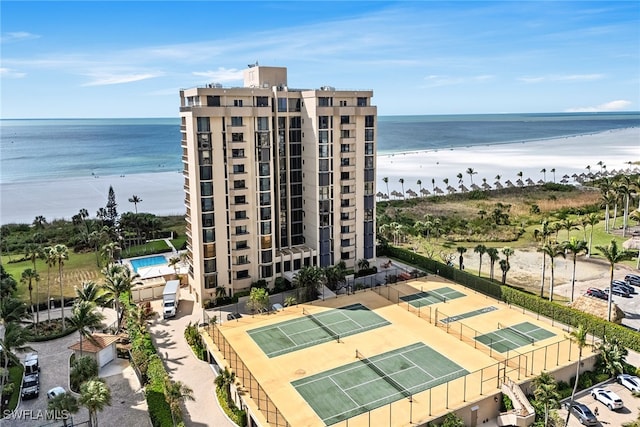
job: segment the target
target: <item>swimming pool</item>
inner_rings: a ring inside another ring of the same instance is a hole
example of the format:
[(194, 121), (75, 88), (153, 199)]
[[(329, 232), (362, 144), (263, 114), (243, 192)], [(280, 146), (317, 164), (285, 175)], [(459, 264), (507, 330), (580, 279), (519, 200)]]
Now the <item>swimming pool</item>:
[(156, 255), (154, 256), (144, 257), (131, 260), (130, 262), (133, 268), (134, 272), (138, 273), (138, 269), (158, 265), (167, 264), (167, 260), (164, 256), (160, 255)]

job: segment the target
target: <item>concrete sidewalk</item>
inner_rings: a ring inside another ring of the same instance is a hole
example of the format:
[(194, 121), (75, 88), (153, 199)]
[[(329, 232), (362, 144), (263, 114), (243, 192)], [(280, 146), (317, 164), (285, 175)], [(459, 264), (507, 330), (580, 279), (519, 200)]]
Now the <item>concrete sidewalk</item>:
[[(186, 426), (221, 426), (236, 426), (226, 416), (219, 405), (215, 393), (215, 374), (208, 363), (197, 359), (184, 337), (184, 331), (188, 323), (199, 324), (202, 320), (202, 311), (192, 299), (184, 299), (180, 302), (178, 314), (175, 318), (163, 319), (161, 315), (156, 315), (150, 327), (150, 332), (154, 343), (172, 380), (181, 382), (193, 390), (194, 401), (185, 401), (184, 421)], [(156, 313), (161, 313), (161, 300), (152, 301), (152, 306)]]

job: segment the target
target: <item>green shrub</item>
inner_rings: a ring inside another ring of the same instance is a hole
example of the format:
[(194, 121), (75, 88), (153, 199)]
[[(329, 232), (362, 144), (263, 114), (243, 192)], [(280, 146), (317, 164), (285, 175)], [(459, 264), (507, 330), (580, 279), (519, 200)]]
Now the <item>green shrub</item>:
[(501, 409), (504, 411), (502, 412), (511, 411), (513, 408), (513, 403), (509, 396), (505, 394), (503, 394), (502, 397), (502, 404)]
[(235, 423), (240, 427), (244, 427), (247, 425), (247, 421), (246, 412), (237, 408), (232, 402), (230, 407), (228, 403), (229, 399), (227, 397), (226, 389), (217, 387), (216, 390), (216, 394), (220, 405), (223, 410), (228, 417)]
[(156, 427), (173, 427), (172, 415), (169, 407), (165, 399), (164, 393), (161, 388), (160, 391), (150, 388), (146, 388), (146, 397), (149, 415), (153, 426)]

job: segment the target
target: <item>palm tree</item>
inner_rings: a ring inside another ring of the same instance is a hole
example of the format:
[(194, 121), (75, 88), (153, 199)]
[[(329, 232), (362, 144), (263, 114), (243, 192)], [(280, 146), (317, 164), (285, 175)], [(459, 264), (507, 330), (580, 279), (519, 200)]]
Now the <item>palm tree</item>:
[(132, 197), (128, 199), (129, 202), (134, 204), (135, 212), (137, 215), (137, 204), (142, 202), (142, 199), (136, 195), (133, 195)]
[(521, 179), (523, 178), (523, 171), (519, 171), (517, 174), (518, 178)]
[(570, 218), (566, 218), (562, 220), (561, 219), (560, 224), (561, 228), (567, 230), (567, 240), (570, 240), (570, 231), (572, 230), (576, 230), (578, 229), (577, 225), (578, 225), (577, 221), (574, 220)]
[(550, 266), (550, 271), (551, 275), (550, 282), (550, 288), (549, 301), (553, 301), (554, 281), (554, 274), (555, 258), (559, 256), (563, 258), (567, 257), (565, 256), (564, 248), (560, 245), (555, 243), (547, 243), (542, 246), (539, 250), (549, 257), (551, 261)]
[(302, 288), (306, 289), (306, 297), (308, 301), (316, 300), (319, 287), (323, 284), (324, 278), (324, 273), (322, 269), (316, 266), (307, 266), (299, 270), (294, 277), (293, 280), (294, 287), (299, 289)]
[[(578, 362), (576, 365), (576, 374), (574, 386), (569, 403), (569, 407), (571, 407), (575, 400), (575, 394), (579, 383), (580, 367), (582, 364), (581, 358), (582, 358), (583, 349), (587, 344), (587, 331), (586, 327), (581, 323), (576, 330), (575, 328), (570, 334), (570, 339), (575, 340), (576, 344), (579, 349), (579, 353)], [(571, 411), (567, 411), (567, 417), (564, 425), (568, 425), (570, 415)]]
[(549, 171), (552, 172), (553, 176), (553, 181), (555, 184), (556, 180), (556, 175), (555, 177), (556, 168), (553, 168)]
[[(15, 364), (19, 364), (20, 362), (16, 354), (19, 352), (32, 351), (33, 349), (27, 345), (28, 342), (31, 336), (28, 330), (19, 325), (18, 321), (12, 321), (0, 326), (3, 330), (4, 334), (0, 338), (0, 346), (3, 350), (0, 355), (2, 355), (4, 371), (2, 372), (8, 372), (9, 361)], [(4, 389), (6, 382), (7, 376), (3, 375), (0, 375), (0, 390)]]
[(507, 264), (508, 262), (509, 264), (510, 256), (513, 256), (515, 253), (515, 251), (511, 248), (507, 246), (508, 247), (504, 247), (501, 251), (504, 256), (505, 256)]
[(466, 171), (466, 175), (467, 173), (470, 177), (471, 184), (473, 184), (473, 175), (479, 173), (472, 168), (468, 168)]
[(435, 191), (435, 178), (432, 178), (431, 183), (432, 181), (432, 191)]
[(419, 193), (422, 194), (422, 182), (419, 178), (416, 182), (417, 186), (418, 184), (419, 189)]
[(464, 259), (463, 254), (467, 252), (467, 248), (460, 246), (456, 248), (456, 250), (459, 254), (459, 269), (462, 270), (464, 269)]
[(103, 290), (102, 287), (93, 281), (89, 280), (90, 281), (83, 281), (80, 287), (75, 289), (76, 293), (77, 301), (86, 301), (94, 303), (97, 305), (102, 306), (106, 304), (112, 300), (112, 296)]
[(89, 427), (98, 427), (98, 419), (97, 414), (107, 406), (111, 406), (111, 392), (108, 386), (101, 379), (94, 379), (85, 382), (81, 385), (80, 392), (80, 397), (78, 401), (82, 406), (86, 407), (89, 412)]
[(86, 338), (95, 344), (95, 340), (92, 335), (92, 330), (96, 329), (100, 327), (105, 317), (103, 314), (95, 310), (96, 306), (93, 302), (87, 301), (79, 301), (73, 306), (72, 313), (72, 317), (69, 318), (69, 323), (78, 330), (80, 341), (80, 356), (82, 356), (82, 350), (83, 338)]
[(178, 257), (171, 257), (169, 260), (168, 265), (169, 267), (173, 267), (176, 275), (178, 274), (178, 272), (177, 267), (180, 262), (180, 258)]
[(401, 183), (402, 193), (403, 199), (405, 199), (404, 182), (404, 179), (402, 178), (400, 178), (399, 181)]
[(600, 221), (601, 219), (597, 213), (592, 213), (588, 215), (587, 214), (586, 221), (591, 227), (588, 244), (587, 255), (589, 257), (591, 257), (591, 253), (592, 253), (591, 249), (593, 238), (593, 233), (595, 224), (596, 226)]
[(390, 195), (389, 190), (388, 184), (389, 180), (389, 178), (387, 177), (383, 177), (382, 180), (386, 185), (387, 195), (388, 196)]
[(510, 269), (510, 265), (508, 261), (505, 259), (503, 259), (499, 261), (499, 265), (502, 273), (502, 279), (501, 281), (502, 285), (506, 285), (506, 278), (507, 274)]
[[(75, 414), (79, 411), (79, 407), (77, 399), (70, 393), (63, 393), (57, 395), (48, 401), (47, 405), (47, 409), (51, 411), (56, 411), (59, 413)], [(63, 426), (67, 426), (67, 417), (62, 417)]]
[(547, 372), (543, 371), (541, 374), (533, 379), (534, 388), (534, 395), (536, 402), (544, 407), (544, 426), (548, 425), (549, 416), (550, 410), (558, 408), (561, 397), (557, 390), (557, 384), (554, 378)]
[(163, 387), (164, 389), (165, 399), (170, 408), (173, 424), (175, 426), (177, 425), (177, 421), (182, 418), (182, 407), (181, 405), (183, 401), (188, 400), (194, 401), (193, 391), (186, 385), (179, 381), (173, 381), (167, 376), (164, 381)]
[(543, 181), (546, 182), (546, 168), (542, 168), (540, 171), (543, 175)]
[(216, 387), (223, 390), (227, 400), (227, 404), (232, 402), (230, 388), (231, 384), (233, 384), (235, 380), (235, 373), (230, 370), (226, 366), (219, 374), (215, 379), (215, 383)]
[(489, 256), (490, 262), (490, 279), (493, 280), (494, 278), (494, 270), (495, 262), (499, 260), (499, 253), (497, 249), (495, 248), (488, 248), (487, 251), (487, 255)]
[(121, 306), (120, 296), (130, 291), (133, 281), (137, 275), (131, 273), (131, 271), (126, 265), (114, 264), (103, 269), (103, 273), (105, 277), (104, 289), (113, 296), (113, 300), (118, 317), (117, 324), (117, 330), (119, 331), (124, 312)]
[(121, 248), (119, 244), (115, 242), (110, 242), (102, 246), (102, 253), (103, 257), (107, 259), (107, 265), (114, 264), (117, 257), (121, 250)]
[(458, 184), (462, 184), (463, 182), (463, 175), (462, 173), (458, 173), (456, 176), (458, 179)]
[(63, 331), (65, 328), (64, 301), (63, 285), (62, 274), (64, 263), (68, 258), (68, 248), (64, 245), (58, 244), (53, 247), (52, 254), (58, 265), (59, 278), (60, 298), (61, 309), (62, 327)]
[[(345, 283), (347, 272), (345, 261), (341, 261), (334, 266), (329, 266), (324, 268), (324, 272), (326, 283), (328, 288), (334, 291), (338, 289), (340, 285)], [(359, 267), (366, 265), (365, 269), (368, 268), (368, 261), (365, 259), (361, 259), (355, 265), (362, 270), (363, 269)]]
[[(534, 237), (536, 240), (541, 242), (541, 248), (548, 243), (550, 233), (548, 220), (544, 219), (541, 223), (541, 229), (536, 229), (534, 232)], [(543, 257), (541, 277), (541, 287), (540, 296), (542, 299), (543, 295), (545, 282), (546, 262), (546, 253), (539, 248), (539, 252), (541, 252)]]
[(45, 217), (41, 215), (35, 217), (33, 222), (32, 223), (36, 229), (42, 229), (47, 223), (47, 221)]
[(482, 260), (482, 256), (487, 252), (487, 248), (484, 244), (479, 244), (474, 248), (474, 252), (479, 254), (479, 263), (478, 276), (482, 275), (481, 274)]
[[(28, 288), (31, 310), (32, 314), (34, 313), (33, 296), (33, 287), (32, 285), (34, 281), (37, 283), (39, 282), (40, 278), (37, 272), (31, 268), (27, 268), (22, 272), (21, 279), (21, 283), (25, 283), (28, 284)], [(38, 323), (36, 321), (36, 329)]]
[[(25, 248), (25, 257), (31, 260), (33, 265), (33, 278), (36, 279), (36, 306), (38, 309), (36, 312), (36, 330), (39, 324), (39, 304), (40, 300), (39, 289), (38, 282), (39, 284), (39, 276), (37, 273), (36, 262), (38, 258), (44, 258), (45, 254), (43, 249), (40, 245), (36, 244), (28, 244)], [(33, 301), (31, 293), (32, 292), (31, 285), (33, 283), (29, 279), (29, 284), (30, 302), (33, 309)]]
[(599, 362), (607, 373), (612, 377), (616, 377), (616, 374), (620, 374), (624, 372), (625, 359), (628, 354), (628, 350), (620, 343), (618, 338), (614, 337), (610, 338), (605, 335), (603, 340), (598, 347), (599, 355)]
[(576, 275), (576, 264), (577, 256), (582, 253), (586, 253), (588, 248), (586, 241), (582, 240), (577, 240), (576, 238), (572, 238), (568, 241), (565, 241), (563, 244), (565, 251), (571, 252), (573, 265), (571, 284), (571, 303), (574, 299), (574, 291)]
[(495, 178), (496, 182), (500, 183), (500, 181), (502, 177), (500, 174), (496, 175)]
[(98, 364), (95, 358), (91, 356), (83, 356), (81, 357), (75, 357), (71, 364), (71, 369), (69, 375), (71, 389), (75, 392), (79, 392), (81, 384), (91, 379), (98, 377), (99, 373), (99, 369)]
[(613, 238), (610, 243), (607, 247), (601, 246), (595, 246), (610, 263), (610, 284), (608, 296), (608, 321), (611, 321), (612, 301), (612, 285), (615, 267), (616, 264), (621, 261), (627, 259), (631, 257), (631, 253), (624, 250), (620, 251), (618, 248), (617, 243)]

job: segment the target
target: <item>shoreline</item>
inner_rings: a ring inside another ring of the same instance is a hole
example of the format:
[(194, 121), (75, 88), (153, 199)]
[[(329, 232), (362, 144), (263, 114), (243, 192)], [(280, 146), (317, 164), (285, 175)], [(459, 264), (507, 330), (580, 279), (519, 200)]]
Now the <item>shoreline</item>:
[[(540, 168), (546, 168), (546, 181), (552, 182), (554, 177), (550, 169), (555, 169), (555, 181), (560, 182), (563, 177), (587, 172), (586, 165), (590, 165), (593, 173), (600, 171), (599, 161), (605, 162), (607, 171), (627, 169), (630, 161), (640, 161), (640, 128), (634, 127), (589, 134), (524, 142), (504, 143), (417, 151), (376, 154), (376, 192), (387, 192), (383, 177), (388, 177), (389, 192), (402, 190), (399, 180), (404, 179), (404, 192), (412, 188), (418, 193), (417, 180), (422, 180), (421, 188), (431, 191), (434, 185), (444, 188), (443, 180), (447, 179), (452, 187), (459, 189), (458, 173), (462, 173), (462, 183), (470, 188), (470, 177), (466, 172), (468, 168), (474, 168), (474, 183), (481, 186), (483, 179), (493, 188), (496, 175), (500, 175), (502, 184), (507, 180), (516, 181), (518, 172), (523, 171), (523, 180), (529, 178), (536, 182), (544, 178)], [(98, 209), (106, 205), (109, 185), (113, 186), (119, 213), (134, 211), (134, 205), (127, 200), (135, 194), (143, 200), (137, 207), (139, 212), (149, 212), (159, 216), (185, 214), (184, 197), (184, 178), (180, 170), (123, 175), (92, 176), (0, 184), (0, 224), (21, 223), (31, 224), (35, 216), (42, 215), (50, 222), (55, 219), (69, 219), (84, 207), (93, 219)]]

